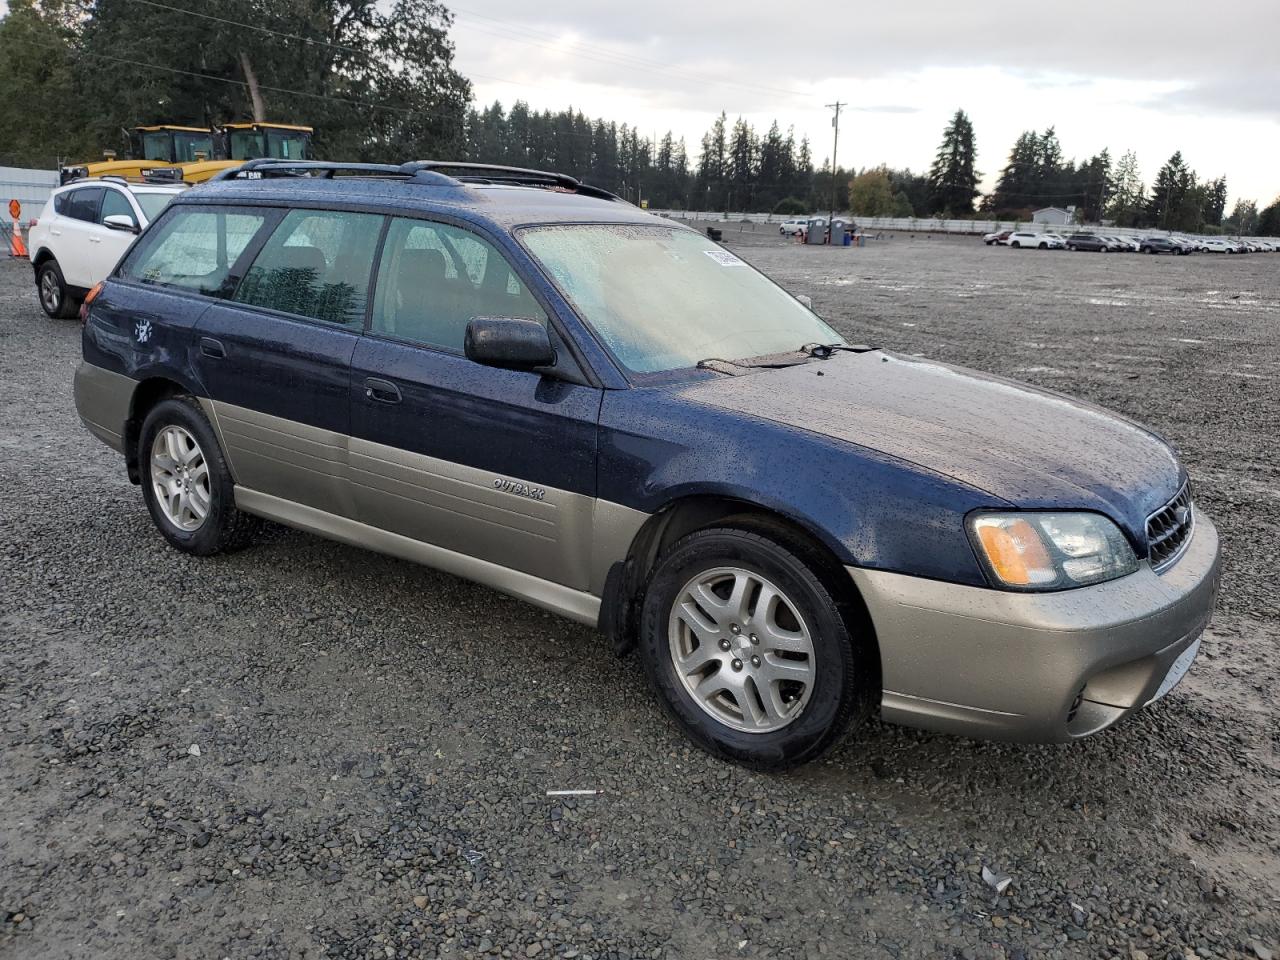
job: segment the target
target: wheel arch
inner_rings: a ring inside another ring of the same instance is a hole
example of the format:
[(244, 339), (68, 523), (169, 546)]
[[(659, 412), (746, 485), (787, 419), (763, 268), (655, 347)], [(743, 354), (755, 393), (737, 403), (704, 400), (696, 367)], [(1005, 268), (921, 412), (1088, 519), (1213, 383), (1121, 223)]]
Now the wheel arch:
[(652, 515), (633, 537), (625, 559), (615, 563), (606, 577), (599, 626), (622, 656), (637, 644), (641, 608), (648, 583), (661, 558), (671, 546), (690, 533), (720, 524), (743, 527), (767, 534), (772, 532), (782, 540), (798, 540), (813, 554), (817, 573), (844, 611), (871, 640), (879, 664), (879, 650), (870, 616), (857, 587), (845, 572), (844, 563), (821, 532), (811, 529), (807, 524), (776, 509), (732, 495), (712, 493), (694, 493), (673, 498)]
[(142, 424), (150, 410), (164, 400), (180, 395), (192, 395), (193, 391), (169, 376), (159, 375), (142, 379), (134, 389), (131, 397), (128, 417), (125, 423), (124, 440), (126, 464), (129, 478), (132, 483), (139, 484), (141, 479), (138, 446)]

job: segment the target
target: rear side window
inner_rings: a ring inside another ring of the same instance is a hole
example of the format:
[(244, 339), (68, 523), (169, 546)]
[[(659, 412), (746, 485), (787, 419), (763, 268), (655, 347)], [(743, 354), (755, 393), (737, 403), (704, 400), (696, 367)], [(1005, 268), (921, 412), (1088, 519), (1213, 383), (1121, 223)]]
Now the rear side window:
[(266, 221), (266, 215), (258, 212), (217, 210), (189, 207), (174, 210), (145, 235), (145, 240), (120, 268), (120, 277), (141, 282), (183, 288), (211, 296), (222, 295), (232, 267)]
[(371, 327), (375, 332), (461, 353), (467, 324), (474, 317), (513, 317), (535, 319), (545, 324), (547, 316), (498, 251), (485, 240), (462, 229), (438, 223), (396, 217), (389, 228), (380, 267)]
[(72, 218), (91, 223), (97, 222), (98, 213), (105, 189), (100, 187), (93, 187), (74, 190), (69, 193), (70, 199), (66, 215)]
[(59, 215), (68, 215), (70, 204), (71, 191), (56, 194), (53, 199), (55, 212)]
[(333, 211), (294, 210), (286, 215), (258, 254), (235, 295), (237, 301), (354, 329), (363, 328), (375, 249), (383, 221), (381, 215)]

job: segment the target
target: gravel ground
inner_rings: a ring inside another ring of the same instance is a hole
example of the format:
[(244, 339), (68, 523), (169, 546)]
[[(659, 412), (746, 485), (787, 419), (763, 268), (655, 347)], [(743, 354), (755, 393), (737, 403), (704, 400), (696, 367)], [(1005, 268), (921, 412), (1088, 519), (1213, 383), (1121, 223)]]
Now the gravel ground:
[[(25, 263), (0, 262), (0, 730), (0, 957), (511, 957), (676, 958), (947, 957), (1267, 957), (1280, 952), (1280, 724), (1275, 711), (1280, 495), (1275, 442), (1280, 434), (1280, 256), (1162, 258), (985, 249), (978, 241), (898, 237), (858, 249), (803, 249), (766, 230), (730, 232), (726, 241), (815, 305), (852, 339), (974, 366), (1090, 398), (1145, 421), (1175, 441), (1226, 541), (1226, 576), (1218, 616), (1188, 680), (1156, 707), (1083, 744), (1046, 747), (980, 743), (871, 723), (824, 762), (784, 776), (762, 776), (718, 763), (690, 748), (661, 715), (634, 659), (618, 661), (592, 632), (446, 575), (285, 530), (234, 556), (204, 561), (175, 553), (156, 535), (119, 459), (80, 428), (69, 393), (80, 328), (40, 314)], [(1014, 877), (999, 897), (980, 877), (985, 865)], [(601, 797), (547, 799), (547, 788), (601, 788)]]

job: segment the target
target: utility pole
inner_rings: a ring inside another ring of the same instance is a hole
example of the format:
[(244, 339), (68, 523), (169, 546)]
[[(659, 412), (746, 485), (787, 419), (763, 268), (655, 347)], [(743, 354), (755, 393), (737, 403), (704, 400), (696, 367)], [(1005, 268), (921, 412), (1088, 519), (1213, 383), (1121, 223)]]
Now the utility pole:
[(837, 187), (837, 159), (840, 111), (842, 107), (849, 105), (838, 101), (824, 106), (835, 111), (832, 123), (834, 129), (833, 146), (831, 165), (831, 197), (827, 236), (829, 243), (834, 244), (835, 240), (832, 227), (836, 205)]

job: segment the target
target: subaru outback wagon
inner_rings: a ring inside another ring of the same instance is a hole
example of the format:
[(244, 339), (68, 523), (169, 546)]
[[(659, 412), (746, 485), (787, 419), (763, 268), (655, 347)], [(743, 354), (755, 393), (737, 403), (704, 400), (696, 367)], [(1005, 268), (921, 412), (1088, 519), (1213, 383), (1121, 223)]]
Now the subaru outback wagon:
[(598, 628), (622, 651), (637, 647), (659, 699), (690, 738), (716, 755), (764, 769), (811, 761), (876, 710), (887, 721), (980, 737), (1062, 742), (1097, 732), (1165, 695), (1189, 669), (1212, 608), (1220, 570), (1218, 532), (1194, 504), (1186, 473), (1167, 444), (1142, 427), (1081, 402), (952, 366), (848, 343), (803, 304), (721, 245), (560, 174), (460, 164), (347, 165), (258, 161), (176, 198), (89, 301), (74, 395), (84, 424), (122, 455), (159, 531), (175, 548), (203, 556), (247, 543), (259, 518), (439, 568)]

